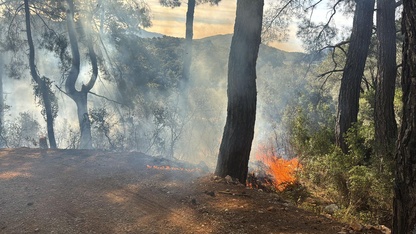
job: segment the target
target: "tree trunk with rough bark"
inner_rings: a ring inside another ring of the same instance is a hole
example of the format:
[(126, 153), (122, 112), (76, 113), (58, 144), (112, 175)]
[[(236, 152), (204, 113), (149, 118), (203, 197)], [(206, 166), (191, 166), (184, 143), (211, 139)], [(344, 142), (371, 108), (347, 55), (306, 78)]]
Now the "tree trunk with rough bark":
[[(184, 80), (186, 83), (189, 81), (190, 77), (190, 69), (192, 61), (192, 51), (193, 33), (194, 13), (196, 4), (195, 0), (188, 0), (188, 4), (186, 18), (186, 29), (184, 55), (183, 72), (183, 76)], [(188, 85), (186, 84), (185, 84), (186, 87)]]
[(238, 0), (236, 17), (229, 58), (228, 71), (228, 88), (227, 92), (228, 98), (227, 117), (219, 152), (215, 174), (222, 177), (229, 176), (236, 178), (242, 183), (246, 183), (248, 168), (248, 164), (254, 132), (254, 128), (256, 115), (256, 101), (257, 97), (256, 84), (256, 65), (261, 37), (261, 30), (264, 0)]
[(384, 158), (387, 160), (392, 161), (394, 157), (394, 153), (395, 143), (397, 139), (397, 127), (394, 110), (394, 101), (396, 77), (397, 74), (396, 69), (396, 37), (395, 14), (395, 0), (377, 0), (377, 27), (378, 49), (378, 75), (376, 84), (375, 103), (375, 113), (374, 117), (375, 125), (375, 131), (376, 155), (380, 158)]
[(4, 64), (3, 61), (3, 57), (4, 56), (0, 55), (0, 147), (4, 148), (3, 147), (7, 144), (6, 143), (3, 136), (4, 132), (4, 105), (3, 86), (3, 68)]
[(29, 62), (30, 72), (33, 79), (37, 84), (40, 90), (45, 111), (47, 124), (47, 129), (50, 148), (57, 148), (54, 132), (54, 116), (52, 107), (52, 103), (50, 97), (48, 84), (47, 84), (46, 80), (40, 78), (37, 72), (35, 62), (35, 49), (32, 37), (31, 29), (30, 16), (30, 12), (28, 0), (24, 0), (25, 11), (25, 15), (26, 31), (29, 47)]
[(375, 0), (355, 0), (356, 4), (353, 22), (353, 27), (350, 39), (349, 48), (347, 54), (346, 62), (342, 78), (338, 102), (338, 106), (336, 126), (336, 144), (341, 148), (344, 153), (348, 153), (348, 146), (345, 140), (345, 135), (348, 130), (357, 120), (359, 105), (360, 87), (370, 44), (373, 24), (373, 15)]
[(403, 93), (402, 99), (403, 103), (402, 124), (400, 130), (397, 143), (395, 192), (394, 201), (394, 213), (392, 234), (416, 234), (416, 16), (416, 1), (412, 0), (404, 0), (403, 3), (402, 29), (404, 33), (402, 78), (401, 82)]

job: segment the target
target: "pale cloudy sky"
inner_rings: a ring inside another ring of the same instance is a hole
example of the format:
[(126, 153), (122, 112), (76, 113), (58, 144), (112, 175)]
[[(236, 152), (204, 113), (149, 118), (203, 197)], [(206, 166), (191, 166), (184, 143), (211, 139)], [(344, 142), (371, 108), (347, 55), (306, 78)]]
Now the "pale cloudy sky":
[[(236, 0), (222, 0), (218, 6), (211, 6), (207, 4), (197, 6), (195, 10), (194, 29), (194, 38), (197, 39), (219, 34), (229, 34), (233, 33), (233, 27), (235, 18)], [(153, 20), (153, 26), (145, 30), (161, 33), (167, 35), (177, 37), (185, 37), (185, 31), (186, 3), (181, 6), (182, 7), (172, 9), (160, 6), (159, 0), (146, 0), (152, 10)], [(300, 41), (295, 38), (296, 29), (292, 27), (291, 34), (292, 34), (289, 40), (283, 43), (274, 43), (271, 45), (287, 51), (302, 51)]]

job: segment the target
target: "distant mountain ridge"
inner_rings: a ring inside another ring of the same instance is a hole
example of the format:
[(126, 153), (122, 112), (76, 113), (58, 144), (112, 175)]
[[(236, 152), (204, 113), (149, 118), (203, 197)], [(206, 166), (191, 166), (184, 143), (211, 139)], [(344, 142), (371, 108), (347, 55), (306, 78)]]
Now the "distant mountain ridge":
[[(265, 63), (271, 63), (273, 67), (280, 66), (284, 63), (291, 63), (296, 62), (305, 57), (306, 53), (296, 52), (289, 52), (273, 47), (263, 44), (261, 44), (259, 54), (257, 65), (261, 66)], [(228, 60), (228, 55), (231, 43), (232, 38), (232, 34), (225, 34), (221, 35), (217, 35), (199, 39), (194, 40), (195, 44), (194, 45), (196, 48), (193, 50), (196, 51), (199, 49), (208, 49), (203, 47), (211, 47), (210, 49), (215, 49), (221, 56), (225, 56)]]
[[(286, 51), (273, 47), (261, 43), (259, 55), (259, 59), (263, 58), (274, 59), (279, 58), (284, 55), (286, 61), (293, 61), (301, 57), (306, 55), (300, 52), (290, 52)], [(229, 51), (233, 34), (220, 34), (216, 35), (198, 39), (194, 39), (194, 42), (197, 44), (201, 43), (206, 45), (210, 45), (215, 46), (216, 49), (220, 49), (223, 51)], [(136, 35), (141, 38), (161, 38), (166, 36), (166, 35), (159, 33), (152, 32), (142, 29)]]
[[(231, 45), (231, 42), (233, 34), (219, 34), (217, 35), (211, 36), (199, 39), (195, 39), (194, 41), (207, 41), (207, 40), (211, 41), (215, 44), (224, 42), (228, 42), (227, 44)], [(305, 55), (304, 53), (298, 52), (290, 52), (266, 45), (267, 44), (261, 44), (261, 46), (260, 51), (261, 49), (265, 49), (269, 52), (273, 52), (273, 50), (274, 50), (290, 55), (289, 58), (291, 59), (300, 55)]]

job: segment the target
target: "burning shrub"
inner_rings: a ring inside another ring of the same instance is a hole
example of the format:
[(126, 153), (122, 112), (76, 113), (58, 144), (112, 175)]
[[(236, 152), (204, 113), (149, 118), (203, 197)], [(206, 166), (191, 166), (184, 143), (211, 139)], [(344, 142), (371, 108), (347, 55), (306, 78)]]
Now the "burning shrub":
[(279, 191), (284, 191), (287, 187), (297, 183), (297, 178), (296, 174), (302, 167), (297, 158), (290, 159), (286, 159), (277, 156), (273, 149), (260, 146), (258, 152), (260, 152), (256, 155), (257, 163), (258, 170), (251, 173), (248, 178), (248, 184), (253, 187), (262, 189), (266, 191), (272, 190)]
[(247, 181), (248, 186), (254, 188), (261, 189), (266, 192), (278, 192), (288, 199), (296, 203), (301, 203), (310, 195), (305, 186), (304, 186), (298, 181), (297, 174), (302, 167), (297, 158), (289, 159), (285, 159), (281, 157), (278, 157), (273, 154), (269, 154), (261, 154), (257, 156), (258, 161), (256, 162), (258, 169), (257, 171), (249, 173)]
[(272, 176), (273, 180), (273, 184), (277, 190), (281, 191), (285, 189), (289, 185), (295, 184), (297, 182), (296, 173), (301, 167), (300, 163), (299, 163), (297, 158), (295, 158), (288, 160), (282, 158), (274, 157), (265, 157), (265, 163), (267, 167), (267, 172)]

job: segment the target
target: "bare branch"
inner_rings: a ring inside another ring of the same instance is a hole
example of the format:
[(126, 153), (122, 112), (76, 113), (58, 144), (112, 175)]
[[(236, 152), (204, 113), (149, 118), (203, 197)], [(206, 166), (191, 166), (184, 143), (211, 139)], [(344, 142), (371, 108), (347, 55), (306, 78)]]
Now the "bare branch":
[(111, 102), (118, 104), (122, 106), (125, 106), (125, 104), (119, 102), (108, 98), (102, 95), (100, 95), (91, 91), (87, 92), (93, 95), (104, 99)]
[(326, 28), (330, 26), (329, 25), (331, 22), (337, 11), (336, 8), (342, 1), (343, 0), (339, 0), (333, 5), (332, 10), (333, 10), (330, 16), (325, 25), (323, 25), (322, 29), (318, 35), (316, 39), (319, 40), (323, 33)]
[(69, 97), (71, 97), (67, 92), (62, 89), (62, 88), (55, 84), (55, 86), (59, 91), (63, 93)]
[[(87, 93), (94, 95), (94, 96), (102, 98), (106, 100), (122, 106), (125, 106), (125, 104), (119, 102), (111, 99), (102, 95), (95, 93), (91, 91), (90, 91)], [(60, 87), (57, 85), (54, 86), (59, 90), (59, 91), (63, 93), (69, 97), (71, 96)]]
[(347, 41), (343, 41), (338, 43), (334, 45), (330, 45), (325, 47), (320, 50), (320, 51), (330, 48), (338, 48), (343, 50), (342, 46), (350, 43), (350, 42), (348, 39)]
[(323, 77), (327, 75), (332, 75), (334, 73), (342, 72), (345, 70), (343, 69), (333, 69), (335, 70), (328, 71), (323, 73), (317, 76), (319, 77)]
[(343, 72), (345, 70), (341, 69), (343, 70), (334, 70), (327, 72), (325, 73), (327, 74), (322, 74), (321, 73), (322, 77), (326, 75), (326, 77), (320, 88), (322, 91), (323, 89), (323, 88), (329, 79), (332, 75), (339, 72)]
[[(276, 15), (272, 18), (264, 31), (265, 32), (267, 32), (271, 28), (273, 24), (276, 20), (281, 14), (294, 0), (290, 0), (281, 8), (280, 9)], [(319, 0), (321, 1), (323, 0)]]
[(313, 9), (315, 9), (317, 5), (323, 1), (324, 0), (318, 0), (318, 1), (306, 8), (305, 11), (308, 11), (312, 9), (313, 12)]
[(45, 27), (50, 31), (54, 33), (52, 34), (55, 34), (56, 37), (60, 37), (59, 36), (55, 31), (55, 30), (49, 27), (49, 26), (40, 14), (36, 11), (36, 16), (37, 14), (38, 18), (40, 18)]

